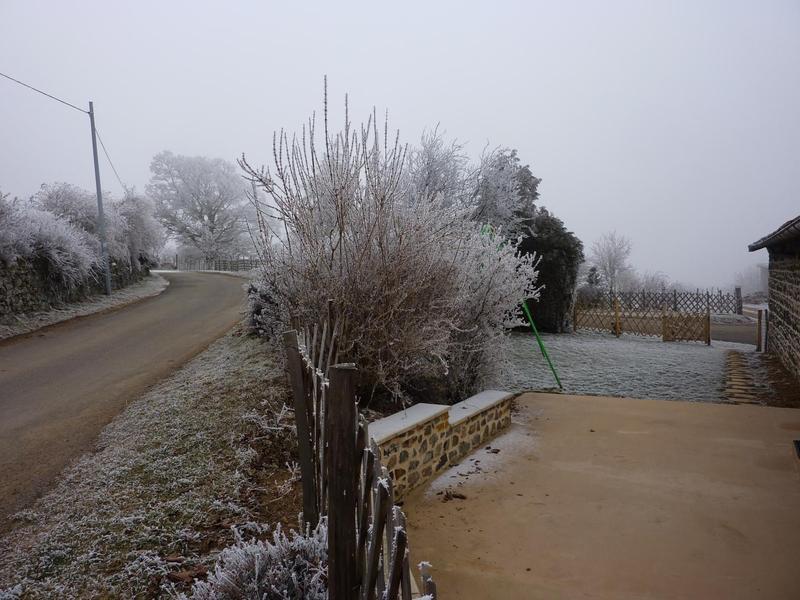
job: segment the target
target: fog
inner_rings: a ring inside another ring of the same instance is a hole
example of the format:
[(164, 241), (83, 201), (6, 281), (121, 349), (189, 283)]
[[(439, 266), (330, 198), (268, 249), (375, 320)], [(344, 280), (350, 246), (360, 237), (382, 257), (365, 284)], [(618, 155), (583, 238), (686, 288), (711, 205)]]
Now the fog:
[[(542, 181), (540, 202), (557, 214), (588, 245), (605, 231), (617, 230), (633, 242), (632, 264), (641, 270), (663, 271), (674, 280), (698, 287), (727, 285), (749, 265), (767, 260), (764, 252), (749, 254), (746, 246), (800, 212), (800, 5), (796, 2), (567, 2), (436, 2), (373, 3), (159, 2), (36, 2), (5, 0), (0, 5), (0, 71), (80, 106), (95, 102), (98, 127), (123, 182), (144, 191), (151, 157), (162, 150), (234, 160), (243, 153), (258, 164), (270, 161), (272, 132), (278, 128), (299, 129), (312, 110), (321, 108), (323, 75), (328, 75), (334, 124), (341, 123), (343, 95), (349, 92), (353, 119), (365, 119), (372, 107), (389, 111), (390, 123), (406, 142), (415, 143), (424, 128), (436, 126), (465, 143), (475, 159), (487, 145), (513, 147)], [(0, 79), (0, 190), (26, 197), (46, 182), (63, 181), (94, 189), (88, 117), (4, 79)], [(103, 158), (103, 189), (120, 195), (121, 187)]]

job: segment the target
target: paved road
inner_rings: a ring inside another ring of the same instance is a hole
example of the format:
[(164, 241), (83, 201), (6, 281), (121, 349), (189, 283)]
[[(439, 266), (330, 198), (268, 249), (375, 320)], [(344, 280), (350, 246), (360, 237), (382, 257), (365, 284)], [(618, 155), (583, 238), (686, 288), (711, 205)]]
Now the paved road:
[(720, 324), (712, 322), (711, 333), (712, 340), (717, 340), (756, 345), (757, 337), (757, 328), (755, 323)]
[(28, 505), (45, 490), (69, 462), (92, 446), (103, 427), (121, 410), (125, 403), (187, 361), (232, 327), (240, 317), (244, 300), (243, 279), (226, 275), (183, 272), (163, 274), (171, 283), (163, 294), (115, 311), (74, 320), (0, 343), (0, 532), (8, 526), (7, 516)]

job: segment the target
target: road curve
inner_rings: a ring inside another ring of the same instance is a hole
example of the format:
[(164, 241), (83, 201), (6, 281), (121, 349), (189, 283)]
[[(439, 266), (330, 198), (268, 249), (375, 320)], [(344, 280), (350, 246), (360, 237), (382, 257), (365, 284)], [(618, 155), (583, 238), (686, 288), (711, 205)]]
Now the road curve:
[(102, 428), (121, 410), (125, 403), (190, 359), (231, 328), (240, 318), (244, 304), (243, 279), (219, 274), (182, 272), (162, 274), (171, 284), (161, 295), (109, 312), (76, 319), (0, 343), (0, 533), (8, 528), (8, 515), (27, 506), (47, 488), (70, 461), (91, 448)]

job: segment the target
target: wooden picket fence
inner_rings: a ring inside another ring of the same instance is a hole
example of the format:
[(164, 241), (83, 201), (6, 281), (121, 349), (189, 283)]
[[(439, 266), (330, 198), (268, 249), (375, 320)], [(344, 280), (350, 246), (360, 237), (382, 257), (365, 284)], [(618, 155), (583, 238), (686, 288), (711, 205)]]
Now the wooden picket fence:
[(610, 332), (618, 336), (624, 333), (646, 336), (660, 336), (663, 341), (700, 341), (710, 345), (711, 339), (709, 300), (710, 294), (701, 302), (701, 298), (686, 294), (649, 292), (631, 293), (600, 294), (593, 302), (576, 302), (573, 318), (574, 328), (602, 332)]
[[(330, 600), (411, 600), (413, 586), (409, 564), (408, 538), (405, 515), (394, 503), (392, 480), (386, 468), (382, 466), (379, 447), (369, 438), (367, 422), (359, 415), (355, 392), (357, 369), (353, 363), (339, 363), (339, 349), (342, 326), (338, 319), (330, 318), (320, 326), (298, 328), (284, 333), (288, 373), (293, 396), (303, 492), (303, 520), (313, 528), (325, 516), (328, 524), (328, 591)], [(424, 563), (420, 564), (423, 592), (436, 599), (436, 587)]]

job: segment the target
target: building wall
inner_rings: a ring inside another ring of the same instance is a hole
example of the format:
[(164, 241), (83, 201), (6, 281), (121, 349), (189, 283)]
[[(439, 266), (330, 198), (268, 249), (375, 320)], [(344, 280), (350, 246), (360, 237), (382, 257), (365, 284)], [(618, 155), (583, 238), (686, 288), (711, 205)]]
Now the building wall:
[(769, 326), (768, 351), (775, 354), (787, 368), (800, 382), (800, 240), (769, 248)]
[[(470, 399), (449, 407), (436, 407), (442, 410), (435, 410), (385, 431), (375, 440), (381, 450), (382, 464), (390, 473), (394, 486), (395, 500), (401, 500), (411, 489), (429, 481), (437, 474), (457, 462), (471, 451), (496, 435), (510, 424), (512, 394), (497, 392), (483, 392), (497, 394), (492, 398), (484, 398), (477, 403)], [(370, 432), (379, 430), (381, 426), (377, 422), (370, 425)]]

